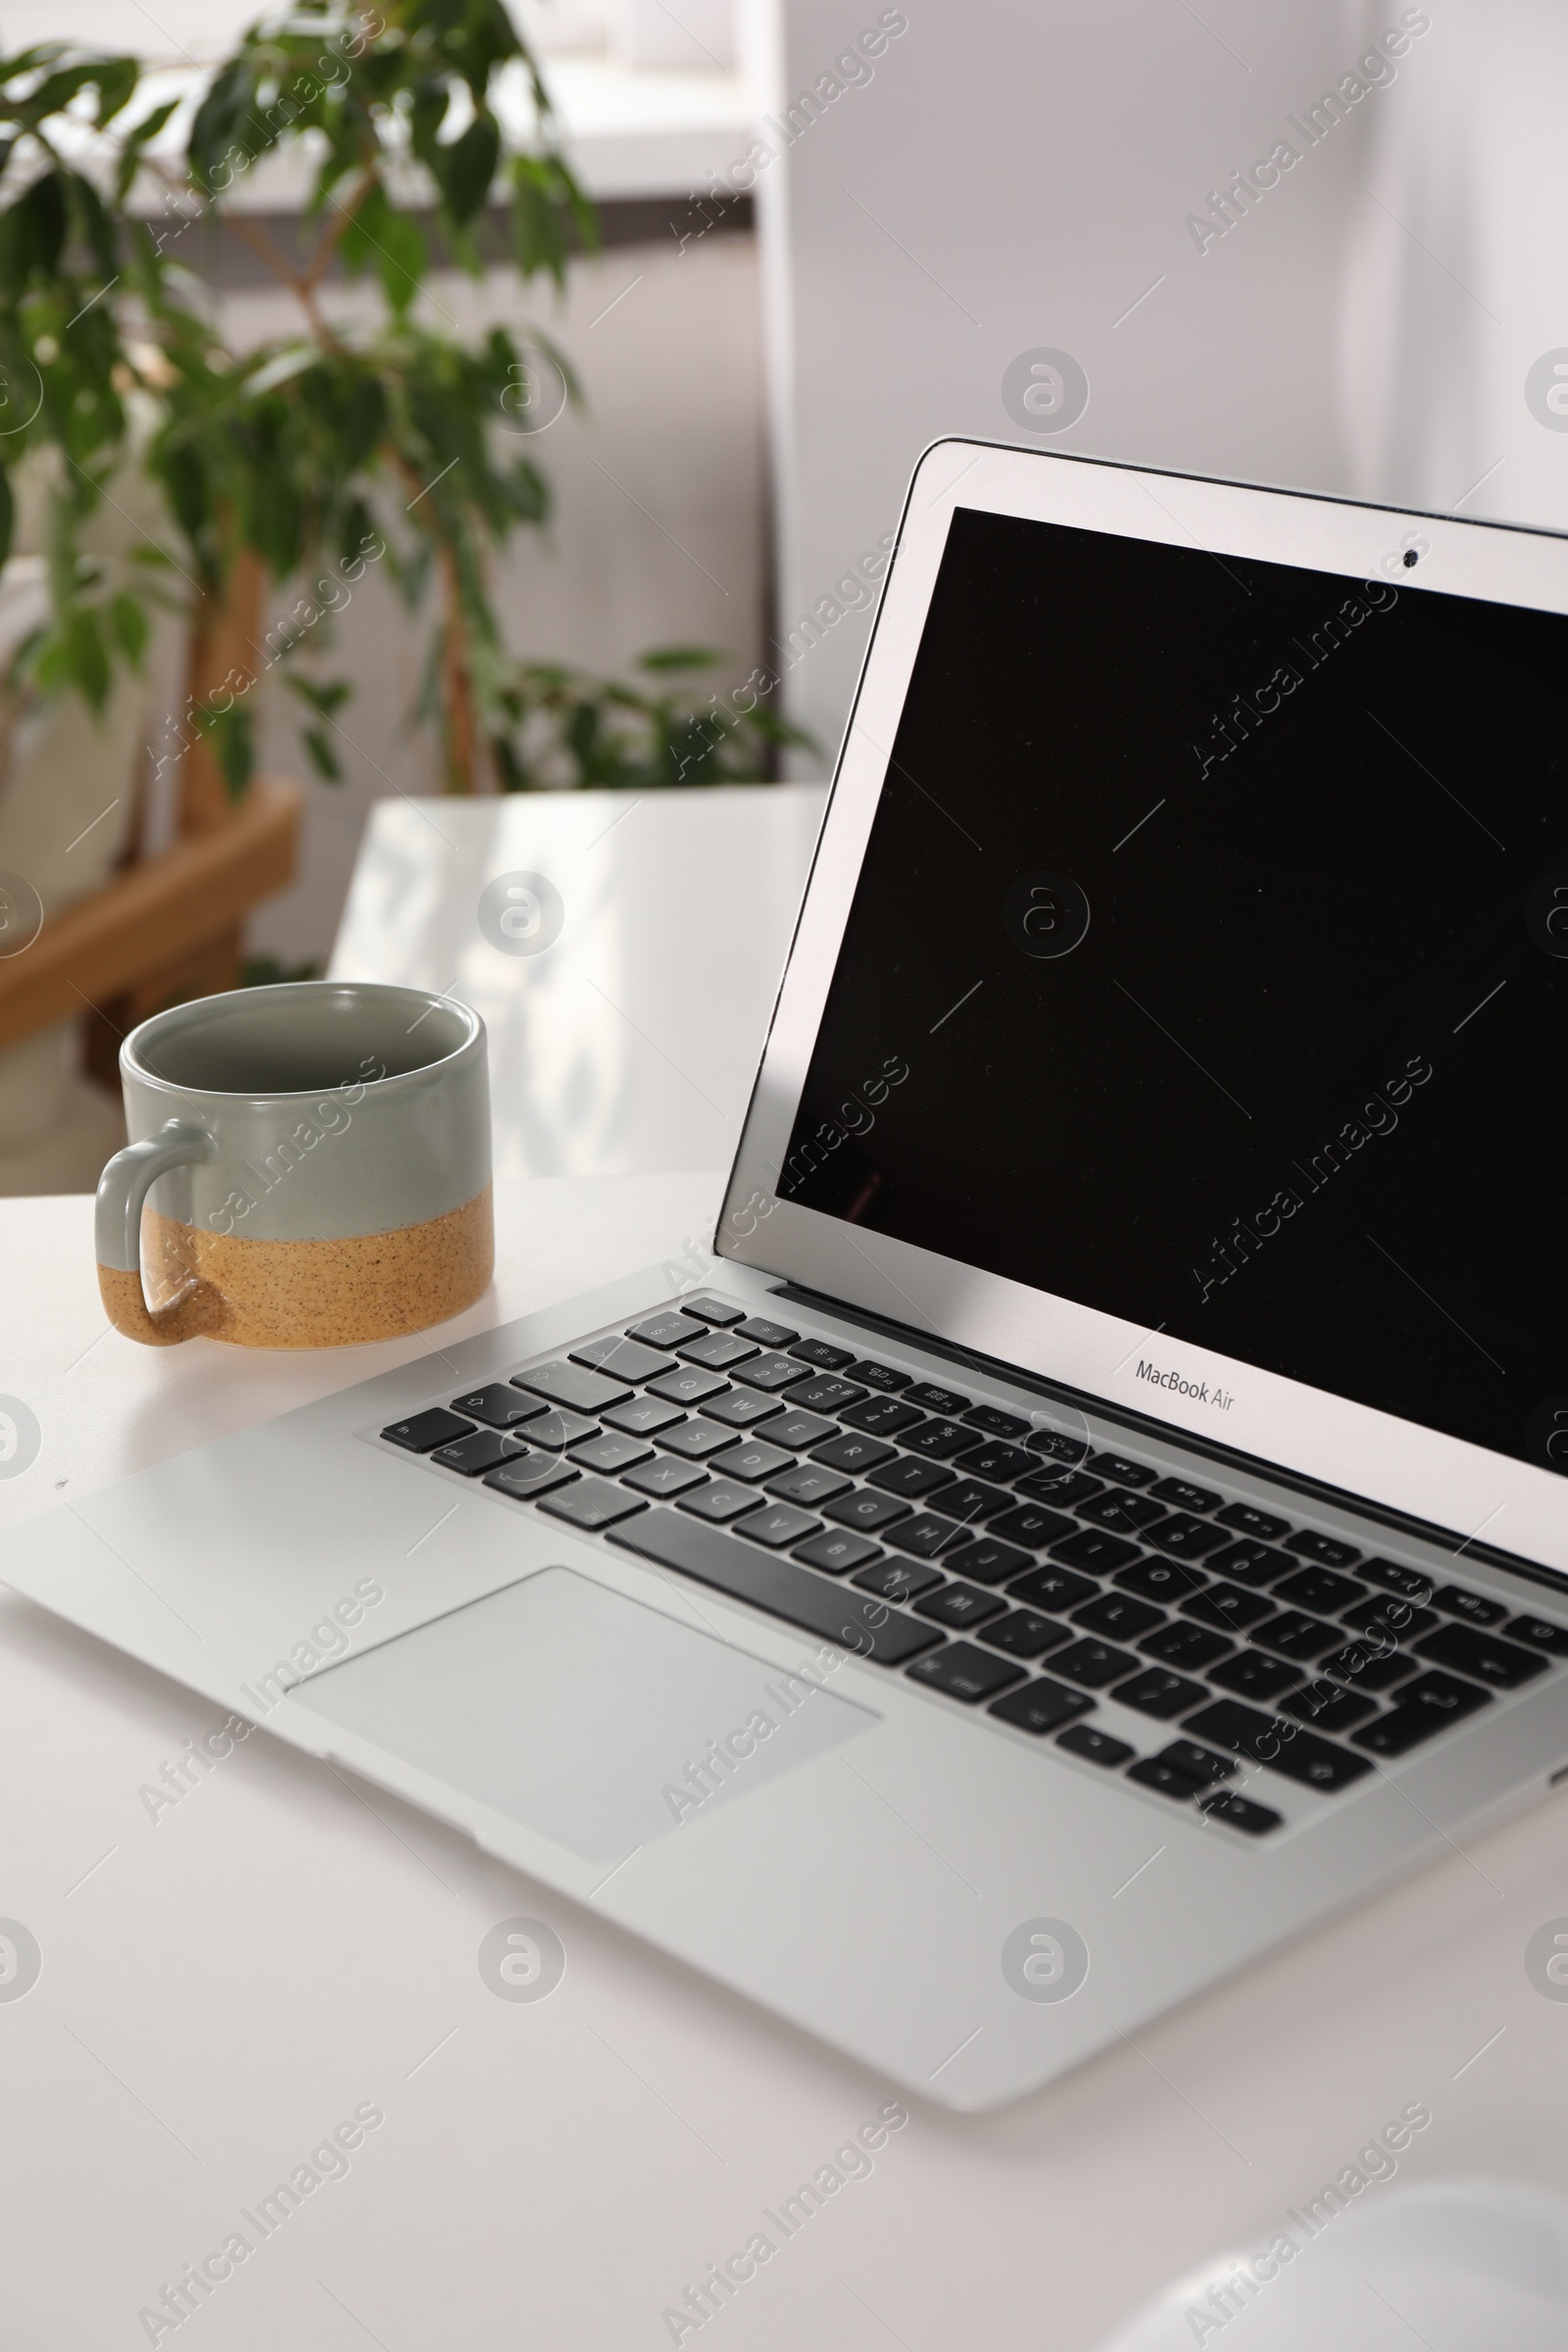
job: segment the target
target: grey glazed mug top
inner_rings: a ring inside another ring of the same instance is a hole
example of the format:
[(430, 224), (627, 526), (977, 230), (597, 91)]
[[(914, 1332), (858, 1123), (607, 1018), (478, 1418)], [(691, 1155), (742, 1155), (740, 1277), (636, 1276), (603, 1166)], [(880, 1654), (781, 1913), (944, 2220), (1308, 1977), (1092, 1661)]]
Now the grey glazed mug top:
[(324, 980), (259, 987), (180, 1004), (140, 1024), (125, 1041), (119, 1056), (130, 1143), (156, 1139), (174, 1119), (211, 1137), (212, 1152), (158, 1175), (147, 1203), (167, 1217), (217, 1233), (266, 1241), (332, 1240), (394, 1231), (443, 1216), (472, 1200), (491, 1181), (486, 1038), (482, 1020), (469, 1007), (418, 988)]

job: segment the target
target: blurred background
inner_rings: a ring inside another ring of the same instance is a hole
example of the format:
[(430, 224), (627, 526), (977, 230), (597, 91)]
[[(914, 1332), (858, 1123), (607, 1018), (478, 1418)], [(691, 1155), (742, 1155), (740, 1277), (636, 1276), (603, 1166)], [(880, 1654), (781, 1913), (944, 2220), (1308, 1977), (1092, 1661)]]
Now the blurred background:
[[(459, 341), (542, 330), (582, 388), (556, 416), (542, 360), (521, 402), (489, 407), (484, 431), (521, 448), (550, 483), (550, 514), (495, 546), (488, 589), (507, 658), (678, 700), (612, 760), (577, 756), (614, 708), (576, 686), (577, 751), (519, 777), (480, 757), (459, 796), (429, 703), (430, 611), (400, 596), (392, 561), (367, 565), (302, 673), (348, 689), (326, 710), (266, 677), (250, 697), (252, 773), (299, 787), (288, 819), (231, 791), (243, 841), (170, 783), (171, 719), (189, 699), (189, 618), (168, 617), (96, 714), (35, 665), (10, 692), (0, 813), (0, 1192), (85, 1189), (118, 1140), (113, 1052), (131, 1017), (229, 979), (355, 968), (466, 989), (508, 1032), (516, 1071), (543, 1054), (542, 1010), (570, 1025), (561, 969), (467, 941), (475, 890), (498, 871), (588, 858), (625, 795), (614, 877), (579, 891), (603, 961), (575, 993), (602, 1032), (556, 1057), (554, 1090), (519, 1104), (502, 1160), (514, 1171), (721, 1163), (741, 1110), (816, 817), (856, 680), (909, 471), (930, 439), (959, 433), (1559, 528), (1568, 523), (1568, 224), (1561, 191), (1568, 24), (1545, 0), (1131, 0), (1114, 12), (1021, 0), (510, 0), (555, 108), (554, 140), (597, 217), (597, 238), (574, 232), (559, 285), (504, 252), (466, 271), (437, 238), (412, 316)], [(189, 199), (179, 248), (227, 354), (295, 334), (299, 306), (261, 248), (298, 250), (318, 162), (308, 135), (274, 142), (218, 208)], [(165, 148), (258, 12), (235, 0), (14, 0), (0, 15), (8, 58), (45, 41), (132, 56), (179, 104)], [(706, 1043), (672, 1001), (665, 1030), (631, 1004), (657, 980), (683, 894), (736, 966), (738, 1012)], [(0, 585), (0, 641), (8, 659), (37, 640), (52, 563), (47, 516), (29, 518), (28, 456), (15, 470), (18, 523)], [(377, 296), (333, 267), (318, 289), (327, 326), (351, 337)], [(174, 545), (122, 481), (108, 529)], [(297, 582), (266, 578), (259, 625), (291, 609)], [(741, 783), (777, 803), (765, 825), (733, 814)], [(710, 656), (683, 672), (637, 666), (652, 649)], [(564, 786), (588, 786), (597, 815), (552, 813)], [(42, 348), (12, 258), (13, 322)], [(126, 207), (169, 219), (169, 176)], [(739, 723), (748, 696), (774, 715), (766, 732)], [(22, 142), (0, 199), (25, 192)], [(397, 200), (430, 212), (416, 172)]]

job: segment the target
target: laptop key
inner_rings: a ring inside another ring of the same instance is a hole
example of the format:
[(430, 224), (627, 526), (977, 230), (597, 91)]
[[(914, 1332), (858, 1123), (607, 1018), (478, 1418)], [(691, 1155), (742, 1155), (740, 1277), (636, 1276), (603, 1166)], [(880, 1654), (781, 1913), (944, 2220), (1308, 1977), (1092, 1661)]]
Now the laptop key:
[(806, 1382), (793, 1390), (790, 1401), (807, 1409), (838, 1414), (850, 1405), (862, 1401), (867, 1394), (863, 1389), (839, 1379), (824, 1375)]
[(1417, 1641), (1414, 1645), (1419, 1656), (1496, 1689), (1513, 1689), (1545, 1670), (1546, 1660), (1538, 1653), (1477, 1627), (1458, 1623), (1446, 1625)]
[(626, 1403), (609, 1408), (601, 1417), (606, 1425), (628, 1435), (656, 1435), (683, 1419), (680, 1407), (658, 1397), (633, 1396)]
[(781, 1499), (802, 1506), (816, 1507), (848, 1490), (853, 1482), (844, 1474), (810, 1463), (802, 1463), (765, 1480), (766, 1491)]
[(1199, 1809), (1210, 1819), (1217, 1820), (1247, 1835), (1261, 1836), (1283, 1825), (1283, 1815), (1230, 1790), (1219, 1790), (1198, 1798)]
[[(933, 1459), (945, 1459), (968, 1450), (974, 1444), (973, 1431), (948, 1418), (937, 1418), (906, 1433), (903, 1443), (911, 1450)], [(906, 1401), (915, 1401), (915, 1391), (906, 1394)]]
[(1207, 1555), (1205, 1565), (1210, 1572), (1234, 1582), (1256, 1588), (1268, 1587), (1278, 1578), (1296, 1571), (1300, 1564), (1291, 1555), (1263, 1542), (1244, 1540), (1231, 1544), (1222, 1550)]
[(843, 1575), (866, 1562), (879, 1560), (883, 1556), (876, 1545), (863, 1537), (851, 1531), (828, 1529), (796, 1547), (795, 1556), (827, 1574)]
[(893, 1610), (880, 1601), (828, 1582), (812, 1570), (673, 1510), (655, 1507), (610, 1530), (607, 1540), (844, 1647), (874, 1663), (896, 1666), (943, 1640), (939, 1629)]
[(1231, 1643), (1219, 1633), (1187, 1622), (1169, 1621), (1140, 1641), (1137, 1645), (1142, 1653), (1165, 1665), (1200, 1673), (1231, 1650)]
[(802, 1376), (800, 1366), (786, 1354), (770, 1351), (752, 1355), (737, 1376), (749, 1386), (770, 1395), (799, 1381)]
[(1061, 1466), (1048, 1466), (1017, 1480), (1017, 1491), (1032, 1499), (1047, 1502), (1054, 1508), (1079, 1510), (1083, 1504), (1103, 1492), (1102, 1482), (1082, 1472)]
[(971, 1426), (991, 1436), (1005, 1440), (1013, 1440), (1027, 1437), (1030, 1425), (1027, 1418), (992, 1405), (982, 1403), (968, 1409), (961, 1417)]
[(1175, 1477), (1164, 1477), (1149, 1490), (1153, 1498), (1177, 1510), (1192, 1513), (1205, 1513), (1215, 1510), (1224, 1499), (1220, 1494)]
[(1266, 1544), (1275, 1544), (1290, 1531), (1288, 1522), (1253, 1505), (1242, 1502), (1234, 1502), (1226, 1505), (1216, 1513), (1218, 1523), (1245, 1536)]
[(1409, 1677), (1415, 1670), (1415, 1659), (1387, 1640), (1371, 1639), (1351, 1642), (1318, 1661), (1319, 1672), (1333, 1675), (1340, 1681), (1370, 1691), (1381, 1691)]
[(1452, 1585), (1440, 1588), (1431, 1594), (1432, 1604), (1446, 1613), (1462, 1618), (1472, 1625), (1483, 1628), (1494, 1628), (1501, 1624), (1508, 1614), (1506, 1605)]
[(1009, 1596), (1016, 1601), (1036, 1606), (1049, 1611), (1063, 1613), (1080, 1602), (1091, 1598), (1100, 1589), (1092, 1580), (1065, 1568), (1047, 1564), (1014, 1581), (1008, 1588)]
[(1433, 1598), (1433, 1580), (1424, 1573), (1402, 1564), (1375, 1558), (1358, 1562), (1356, 1572), (1359, 1577), (1402, 1597), (1423, 1604)]
[[(1118, 1684), (1112, 1694), (1120, 1703), (1163, 1720), (1170, 1720), (1185, 1713), (1209, 1695), (1202, 1687), (1163, 1668), (1146, 1668), (1128, 1681)], [(1061, 1660), (1055, 1659), (1053, 1668), (1061, 1670)]]
[(581, 1474), (558, 1455), (530, 1450), (513, 1455), (483, 1478), (486, 1487), (520, 1500), (534, 1500), (551, 1490), (578, 1479)]
[(1284, 1611), (1256, 1630), (1252, 1638), (1265, 1648), (1291, 1660), (1309, 1661), (1319, 1657), (1339, 1643), (1342, 1630), (1298, 1610)]
[(542, 1400), (526, 1396), (508, 1383), (493, 1383), (451, 1400), (452, 1411), (496, 1429), (510, 1430), (522, 1424), (545, 1409)]
[(983, 1479), (1000, 1479), (1007, 1483), (1038, 1469), (1037, 1458), (1017, 1446), (996, 1439), (974, 1446), (971, 1435), (971, 1447), (956, 1458), (956, 1467), (966, 1474)]
[(468, 1477), (478, 1476), (492, 1469), (516, 1449), (515, 1444), (495, 1430), (477, 1430), (437, 1448), (429, 1457), (432, 1461)]
[(596, 1435), (596, 1424), (577, 1413), (566, 1411), (550, 1411), (529, 1421), (526, 1427), (526, 1440), (530, 1446), (554, 1450), (563, 1450)]
[(1163, 1622), (1163, 1611), (1131, 1595), (1108, 1592), (1098, 1596), (1073, 1612), (1073, 1622), (1087, 1630), (1110, 1640), (1131, 1642)]
[(1346, 1733), (1376, 1711), (1376, 1701), (1319, 1677), (1279, 1700), (1282, 1712), (1302, 1723), (1327, 1734)]
[(608, 1475), (614, 1475), (652, 1457), (653, 1449), (647, 1443), (619, 1433), (609, 1432), (585, 1442), (571, 1449), (568, 1458), (580, 1468)]
[(854, 1576), (852, 1580), (857, 1587), (889, 1600), (907, 1602), (942, 1582), (941, 1572), (927, 1565), (899, 1555), (879, 1557), (874, 1563)]
[(895, 1449), (880, 1440), (857, 1433), (832, 1436), (825, 1444), (812, 1447), (812, 1458), (830, 1468), (861, 1475), (894, 1458)]
[(869, 1486), (912, 1501), (954, 1484), (954, 1473), (944, 1465), (908, 1455), (900, 1456), (870, 1471), (867, 1480)]
[(677, 1507), (713, 1523), (725, 1523), (756, 1507), (757, 1497), (749, 1489), (737, 1482), (711, 1480), (700, 1488), (695, 1488), (679, 1499)]
[(727, 1390), (728, 1385), (722, 1377), (702, 1367), (685, 1365), (671, 1368), (648, 1383), (649, 1394), (683, 1406), (701, 1402)]
[(958, 1641), (906, 1668), (908, 1678), (971, 1705), (989, 1697), (1022, 1678), (1025, 1669), (1001, 1656), (980, 1649), (969, 1643)]
[(1236, 1766), (1229, 1756), (1218, 1755), (1189, 1740), (1179, 1739), (1168, 1744), (1153, 1760), (1167, 1764), (1200, 1786), (1215, 1786), (1234, 1775)]
[(1105, 1528), (1122, 1535), (1133, 1534), (1165, 1518), (1164, 1508), (1147, 1497), (1122, 1489), (1111, 1488), (1083, 1506), (1079, 1515), (1094, 1525)]
[(1056, 1430), (1037, 1430), (1026, 1442), (1029, 1449), (1042, 1455), (1058, 1465), (1075, 1468), (1084, 1464), (1089, 1451), (1088, 1441)]
[(1091, 1725), (1079, 1725), (1063, 1733), (1056, 1742), (1059, 1747), (1106, 1769), (1117, 1769), (1136, 1752), (1131, 1745)]
[(967, 1532), (946, 1518), (933, 1513), (921, 1513), (900, 1525), (896, 1539), (902, 1549), (921, 1557), (936, 1557), (961, 1542)]
[(1012, 1507), (1013, 1498), (1006, 1491), (978, 1481), (962, 1479), (944, 1494), (944, 1512), (964, 1524), (975, 1525), (983, 1523), (1000, 1511)]
[(1224, 1544), (1225, 1533), (1207, 1520), (1183, 1513), (1176, 1513), (1145, 1531), (1143, 1541), (1172, 1557), (1200, 1558)]
[[(1283, 1721), (1228, 1699), (1217, 1701), (1188, 1719), (1185, 1728), (1191, 1737), (1245, 1756), (1301, 1784), (1331, 1794), (1351, 1784), (1371, 1768), (1367, 1761), (1288, 1720)], [(1365, 1733), (1354, 1737), (1364, 1742)]]
[(706, 1294), (698, 1297), (685, 1298), (682, 1302), (689, 1314), (700, 1317), (709, 1324), (721, 1327), (738, 1323), (744, 1315), (744, 1308), (710, 1294)]
[(987, 1711), (997, 1719), (1038, 1737), (1051, 1732), (1092, 1710), (1095, 1702), (1080, 1692), (1042, 1677), (1028, 1682), (992, 1704)]
[(868, 1388), (886, 1394), (891, 1394), (909, 1387), (912, 1375), (870, 1359), (858, 1359), (845, 1368), (848, 1378)]
[(897, 1498), (875, 1493), (865, 1488), (856, 1488), (824, 1504), (823, 1515), (837, 1524), (867, 1534), (908, 1515), (909, 1506)]
[(773, 1415), (774, 1405), (770, 1398), (744, 1388), (735, 1388), (722, 1395), (706, 1399), (705, 1412), (709, 1418), (724, 1423), (733, 1429), (751, 1429)]
[(1160, 1757), (1150, 1757), (1139, 1760), (1129, 1767), (1126, 1778), (1138, 1785), (1149, 1788), (1177, 1801), (1190, 1801), (1204, 1788), (1205, 1783), (1178, 1770), (1174, 1765)]
[(545, 1399), (552, 1405), (580, 1413), (597, 1414), (605, 1408), (623, 1401), (630, 1393), (625, 1383), (564, 1360), (557, 1360), (511, 1376), (511, 1384)]
[(1321, 1614), (1340, 1612), (1365, 1596), (1366, 1587), (1355, 1580), (1329, 1569), (1310, 1567), (1298, 1571), (1275, 1585), (1274, 1593), (1276, 1601)]
[(969, 1397), (929, 1383), (919, 1383), (906, 1391), (908, 1400), (919, 1405), (928, 1412), (949, 1416), (963, 1412), (969, 1407), (971, 1401)]
[(834, 1434), (834, 1425), (831, 1421), (805, 1411), (786, 1409), (768, 1420), (755, 1425), (756, 1434), (793, 1453), (804, 1452)]
[(607, 1337), (590, 1341), (568, 1351), (568, 1361), (618, 1380), (640, 1382), (666, 1368), (667, 1358), (662, 1351), (617, 1334), (612, 1334)]
[(711, 1468), (717, 1474), (757, 1484), (791, 1467), (791, 1457), (778, 1448), (763, 1441), (751, 1441), (728, 1448), (723, 1454), (712, 1457)]
[(704, 1459), (734, 1443), (734, 1430), (696, 1414), (661, 1435), (659, 1443), (666, 1449), (686, 1459)]
[(1526, 1615), (1513, 1618), (1506, 1628), (1508, 1637), (1545, 1654), (1559, 1656), (1568, 1654), (1568, 1631), (1549, 1622)]
[(662, 1350), (671, 1350), (684, 1342), (700, 1335), (703, 1326), (698, 1320), (675, 1309), (666, 1309), (630, 1327), (626, 1336), (632, 1340)]
[(944, 1564), (954, 1574), (987, 1586), (995, 1586), (1028, 1569), (1032, 1565), (1029, 1553), (986, 1535), (944, 1554)]
[(1136, 1489), (1147, 1487), (1156, 1475), (1153, 1469), (1112, 1452), (1104, 1452), (1090, 1456), (1086, 1467), (1105, 1480), (1122, 1487)]
[(1173, 1605), (1184, 1596), (1205, 1589), (1210, 1580), (1202, 1572), (1179, 1562), (1157, 1557), (1145, 1557), (1116, 1572), (1113, 1580), (1118, 1587), (1145, 1599)]
[(1440, 1621), (1435, 1610), (1396, 1596), (1375, 1597), (1346, 1612), (1344, 1621), (1353, 1632), (1385, 1636), (1396, 1642), (1410, 1642), (1437, 1626)]
[(1108, 1574), (1129, 1565), (1141, 1556), (1137, 1545), (1121, 1537), (1097, 1529), (1085, 1529), (1049, 1543), (1053, 1557), (1060, 1559), (1072, 1567), (1091, 1570), (1098, 1574)]
[(979, 1637), (987, 1645), (996, 1647), (1013, 1656), (1032, 1659), (1071, 1639), (1067, 1629), (1058, 1622), (1027, 1609), (1017, 1609), (986, 1625)]
[(1182, 1613), (1220, 1630), (1233, 1633), (1242, 1632), (1272, 1613), (1272, 1603), (1260, 1595), (1221, 1582), (1201, 1592), (1185, 1598), (1178, 1604)]
[(760, 1354), (757, 1345), (732, 1334), (720, 1331), (709, 1331), (698, 1339), (682, 1345), (676, 1351), (682, 1360), (716, 1370), (726, 1370)]
[(923, 1419), (918, 1409), (889, 1396), (873, 1395), (860, 1404), (847, 1408), (841, 1416), (844, 1426), (881, 1437), (894, 1437)]
[(840, 1370), (854, 1361), (854, 1351), (815, 1338), (808, 1337), (790, 1348), (789, 1353), (800, 1361), (830, 1372)]
[(800, 1337), (798, 1332), (762, 1317), (750, 1317), (734, 1327), (739, 1335), (756, 1342), (766, 1349), (783, 1349), (794, 1344)]
[(1139, 1661), (1129, 1653), (1094, 1639), (1082, 1639), (1053, 1657), (1053, 1672), (1065, 1675), (1069, 1680), (1095, 1690), (1102, 1689), (1138, 1666)]
[(382, 1439), (413, 1452), (425, 1453), (444, 1444), (449, 1444), (470, 1433), (472, 1425), (458, 1415), (441, 1408), (434, 1407), (383, 1428), (380, 1433)]
[(1352, 1743), (1384, 1757), (1399, 1757), (1491, 1701), (1491, 1692), (1447, 1674), (1437, 1672), (1421, 1675), (1401, 1690), (1390, 1710), (1351, 1735)]
[(915, 1614), (955, 1631), (964, 1631), (1005, 1611), (1006, 1603), (996, 1594), (971, 1586), (946, 1581), (940, 1588), (915, 1604)]
[(764, 1508), (736, 1523), (736, 1533), (770, 1548), (781, 1549), (795, 1544), (820, 1531), (820, 1522), (807, 1513), (785, 1504), (775, 1504)]
[(1353, 1566), (1362, 1557), (1357, 1548), (1339, 1539), (1335, 1539), (1315, 1530), (1304, 1530), (1284, 1539), (1287, 1548), (1318, 1564), (1333, 1568), (1348, 1568)]
[(1209, 1670), (1208, 1679), (1215, 1687), (1239, 1696), (1265, 1702), (1274, 1700), (1298, 1686), (1300, 1679), (1300, 1668), (1288, 1660), (1269, 1656), (1257, 1650), (1244, 1649)]
[(622, 1482), (634, 1491), (650, 1498), (671, 1499), (702, 1482), (706, 1474), (698, 1464), (662, 1456), (625, 1472)]
[(1016, 1506), (989, 1521), (989, 1532), (1004, 1541), (1024, 1544), (1036, 1549), (1044, 1548), (1071, 1532), (1074, 1523), (1063, 1514), (1032, 1501)]
[(557, 1488), (542, 1496), (538, 1505), (543, 1512), (586, 1531), (599, 1531), (649, 1509), (648, 1503), (621, 1488), (594, 1478), (581, 1478), (566, 1486)]

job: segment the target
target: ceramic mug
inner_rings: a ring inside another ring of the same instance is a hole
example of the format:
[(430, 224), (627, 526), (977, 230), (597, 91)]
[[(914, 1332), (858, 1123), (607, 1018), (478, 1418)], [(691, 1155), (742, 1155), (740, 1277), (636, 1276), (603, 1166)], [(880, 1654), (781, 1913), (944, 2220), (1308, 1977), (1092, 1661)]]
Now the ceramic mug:
[(181, 1004), (140, 1023), (119, 1055), (129, 1143), (106, 1167), (97, 1193), (96, 1247), (101, 1297), (114, 1327), (141, 1343), (164, 1346), (201, 1335), (240, 1345), (270, 1348), (337, 1347), (417, 1331), (462, 1311), (486, 1289), (494, 1263), (485, 1026), (472, 1009), (416, 988), (326, 981), (253, 988)]

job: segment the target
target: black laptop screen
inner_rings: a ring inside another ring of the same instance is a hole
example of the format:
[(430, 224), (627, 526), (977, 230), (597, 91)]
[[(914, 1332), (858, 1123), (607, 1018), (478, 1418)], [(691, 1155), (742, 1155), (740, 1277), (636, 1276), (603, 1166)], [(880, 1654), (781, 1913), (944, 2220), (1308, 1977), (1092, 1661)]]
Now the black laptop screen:
[(1404, 570), (1370, 582), (959, 509), (951, 531), (779, 1188), (780, 1197), (1508, 1454), (1568, 1466), (1568, 620), (1403, 586)]

